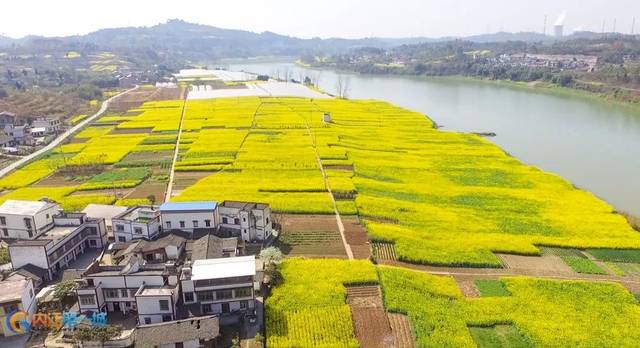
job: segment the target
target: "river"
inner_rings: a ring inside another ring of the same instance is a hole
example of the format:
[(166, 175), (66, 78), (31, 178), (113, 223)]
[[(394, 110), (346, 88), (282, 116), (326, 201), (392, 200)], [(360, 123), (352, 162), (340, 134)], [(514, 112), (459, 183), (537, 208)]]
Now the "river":
[[(445, 130), (469, 132), (494, 132), (498, 135), (490, 139), (508, 152), (526, 163), (563, 176), (579, 187), (590, 191), (610, 203), (619, 211), (624, 211), (640, 216), (640, 114), (638, 110), (577, 96), (557, 95), (485, 82), (459, 79), (343, 74), (349, 81), (348, 97), (354, 99), (381, 99), (426, 114)], [(291, 78), (299, 79), (300, 72), (319, 79), (319, 86), (330, 93), (336, 93), (336, 81), (341, 74), (332, 71), (301, 68), (292, 63), (279, 61), (269, 62), (246, 61), (228, 64), (228, 69), (237, 71), (241, 70), (274, 76), (289, 71)]]

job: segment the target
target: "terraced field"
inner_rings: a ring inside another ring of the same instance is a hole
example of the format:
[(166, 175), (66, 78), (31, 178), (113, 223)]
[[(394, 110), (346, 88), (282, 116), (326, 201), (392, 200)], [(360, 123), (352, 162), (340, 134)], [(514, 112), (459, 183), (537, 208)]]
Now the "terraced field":
[[(186, 110), (180, 140), (173, 200), (234, 200), (267, 202), (276, 212), (300, 214), (332, 214), (334, 210), (329, 187), (341, 215), (358, 215), (372, 240), (394, 244), (392, 252), (379, 250), (384, 256), (414, 263), (500, 267), (501, 263), (493, 252), (539, 255), (538, 245), (563, 247), (629, 249), (640, 248), (640, 237), (611, 206), (557, 176), (523, 164), (483, 138), (473, 135), (435, 130), (431, 121), (422, 115), (380, 101), (323, 99), (242, 97), (207, 100), (174, 100), (149, 102), (128, 111), (104, 116), (49, 155), (0, 180), (0, 186), (5, 190), (0, 200), (11, 198), (37, 199), (44, 196), (61, 201), (66, 209), (80, 207), (92, 197), (101, 202), (120, 200), (137, 191), (133, 198), (140, 199), (147, 192), (159, 200), (169, 172), (183, 108)], [(48, 177), (74, 177), (63, 185), (43, 186)], [(98, 189), (128, 189), (109, 195)], [(330, 122), (323, 122), (325, 112), (330, 115)], [(578, 259), (574, 264), (582, 268), (584, 261)], [(38, 190), (30, 189), (36, 183)]]

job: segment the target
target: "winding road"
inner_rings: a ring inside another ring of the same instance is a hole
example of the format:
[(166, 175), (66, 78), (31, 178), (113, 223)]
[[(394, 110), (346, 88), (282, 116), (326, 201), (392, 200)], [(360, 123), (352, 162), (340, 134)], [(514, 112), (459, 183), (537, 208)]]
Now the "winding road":
[(8, 174), (14, 170), (17, 169), (37, 157), (46, 153), (59, 145), (76, 132), (84, 127), (103, 114), (108, 108), (111, 101), (123, 95), (139, 88), (139, 86), (130, 89), (116, 95), (104, 101), (97, 112), (66, 131), (43, 148), (29, 155), (28, 155), (0, 170), (0, 178)]

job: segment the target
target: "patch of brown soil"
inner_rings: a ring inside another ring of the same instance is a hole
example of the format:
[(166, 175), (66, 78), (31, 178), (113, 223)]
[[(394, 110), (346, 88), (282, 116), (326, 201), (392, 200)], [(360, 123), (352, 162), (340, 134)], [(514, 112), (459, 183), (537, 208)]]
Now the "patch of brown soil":
[(532, 256), (528, 256), (505, 254), (496, 254), (503, 262), (506, 268), (515, 270), (538, 271), (551, 272), (572, 273), (572, 269), (559, 257), (555, 255)]
[(361, 347), (366, 348), (381, 348), (394, 347), (394, 341), (392, 329), (383, 306), (380, 289), (378, 286), (357, 286), (357, 287), (347, 287), (347, 302), (351, 308), (354, 327), (354, 331)]
[(391, 313), (387, 315), (391, 328), (394, 340), (394, 347), (399, 348), (414, 348), (416, 347), (412, 332), (411, 325), (409, 320), (407, 316), (401, 314)]
[(359, 259), (368, 259), (371, 255), (371, 250), (368, 237), (366, 230), (360, 223), (358, 219), (350, 217), (351, 218), (344, 218), (343, 223), (345, 231), (345, 237), (348, 245), (350, 245), (354, 258)]
[(157, 202), (163, 200), (166, 194), (167, 184), (163, 183), (144, 183), (136, 187), (126, 198), (129, 199), (145, 199), (150, 196), (154, 196)]
[(337, 225), (335, 215), (306, 215), (286, 214), (282, 214), (280, 219), (283, 226), (283, 231), (334, 231), (339, 232)]

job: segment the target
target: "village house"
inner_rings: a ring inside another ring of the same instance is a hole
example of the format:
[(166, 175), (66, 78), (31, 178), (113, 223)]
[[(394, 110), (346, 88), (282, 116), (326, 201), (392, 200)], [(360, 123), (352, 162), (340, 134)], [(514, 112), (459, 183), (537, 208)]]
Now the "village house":
[(131, 258), (139, 258), (143, 260), (147, 263), (164, 263), (168, 261), (176, 261), (180, 259), (185, 251), (186, 239), (176, 234), (168, 234), (152, 241), (141, 239), (135, 240), (125, 243), (115, 243), (110, 247), (112, 263), (116, 262), (120, 264), (128, 263)]
[(53, 134), (57, 133), (61, 130), (62, 124), (59, 118), (53, 117), (38, 117), (31, 123), (32, 129), (36, 129), (40, 128), (44, 129), (44, 134)]
[(7, 125), (15, 125), (16, 121), (16, 114), (11, 112), (6, 111), (2, 111), (1, 113), (0, 111), (0, 128), (5, 129), (3, 128)]
[(37, 303), (34, 292), (34, 283), (32, 279), (26, 276), (14, 272), (4, 279), (0, 281), (0, 333), (4, 336), (12, 336), (16, 334), (8, 326), (7, 316), (18, 311), (23, 311), (30, 316), (35, 312)]
[(272, 233), (271, 208), (267, 204), (248, 202), (224, 201), (218, 208), (218, 212), (220, 220), (220, 229), (223, 234), (241, 237), (246, 242), (264, 241), (270, 237)]
[(51, 229), (54, 223), (53, 217), (63, 211), (57, 203), (44, 200), (38, 201), (6, 200), (0, 207), (0, 221), (1, 237), (5, 239), (34, 239)]
[(148, 264), (137, 258), (133, 258), (127, 265), (111, 266), (100, 265), (96, 261), (81, 275), (81, 279), (77, 280), (78, 286), (76, 290), (80, 312), (98, 311), (117, 312), (127, 313), (131, 311), (137, 311), (140, 324), (148, 324), (176, 320), (176, 304), (179, 298), (178, 270), (175, 264), (171, 262), (164, 264)]
[[(104, 219), (88, 219), (84, 213), (59, 213), (52, 216), (52, 223), (40, 222), (37, 226), (34, 218), (30, 221), (32, 234), (34, 238), (26, 240), (22, 239), (10, 244), (8, 249), (13, 269), (17, 269), (28, 265), (44, 274), (45, 280), (51, 280), (62, 271), (86, 252), (90, 250), (102, 250), (106, 243), (106, 231)], [(42, 232), (37, 229), (43, 225)], [(47, 209), (43, 218), (47, 219), (46, 214)], [(23, 225), (27, 225), (26, 218)], [(38, 231), (37, 236), (33, 231)]]
[(215, 229), (216, 225), (217, 202), (169, 202), (161, 205), (160, 208), (162, 227), (164, 231), (179, 230), (193, 232), (199, 229)]
[(193, 261), (203, 259), (210, 259), (228, 257), (232, 257), (244, 255), (244, 243), (236, 237), (222, 238), (218, 237), (213, 234), (208, 234), (188, 243), (187, 252), (187, 259)]
[(12, 137), (9, 136), (6, 132), (2, 131), (0, 131), (0, 148), (6, 149), (7, 148), (13, 147), (15, 144), (15, 143)]
[(256, 278), (256, 261), (254, 255), (225, 258), (197, 260), (191, 265), (185, 265), (182, 269), (180, 279), (182, 292), (183, 310), (192, 316), (248, 311), (255, 307), (254, 283)]
[(114, 237), (117, 242), (127, 242), (136, 239), (152, 239), (158, 236), (161, 228), (160, 223), (160, 212), (156, 206), (137, 206), (131, 208), (120, 214), (113, 217), (112, 221)]
[(88, 218), (99, 219), (104, 219), (106, 227), (108, 239), (110, 240), (114, 240), (112, 221), (113, 217), (117, 216), (125, 212), (128, 208), (124, 206), (109, 205), (97, 204), (89, 204), (81, 211), (86, 214)]
[(213, 340), (220, 335), (219, 320), (219, 316), (204, 316), (197, 318), (173, 321), (147, 325), (145, 324), (138, 326), (134, 331), (134, 342), (136, 347), (165, 347), (169, 348), (176, 347), (190, 348), (203, 347), (209, 347), (213, 346)]

